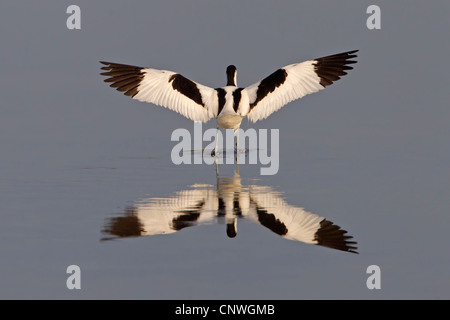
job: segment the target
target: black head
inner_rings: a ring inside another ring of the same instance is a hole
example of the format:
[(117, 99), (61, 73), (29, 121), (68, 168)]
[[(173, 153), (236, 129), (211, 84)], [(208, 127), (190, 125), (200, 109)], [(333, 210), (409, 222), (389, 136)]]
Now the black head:
[(233, 65), (229, 65), (226, 70), (227, 76), (227, 86), (236, 86), (236, 78), (237, 68)]

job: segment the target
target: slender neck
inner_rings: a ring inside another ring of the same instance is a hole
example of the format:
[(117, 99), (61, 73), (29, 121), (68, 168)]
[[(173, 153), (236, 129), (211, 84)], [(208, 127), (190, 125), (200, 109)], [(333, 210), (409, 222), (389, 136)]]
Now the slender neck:
[(233, 65), (229, 65), (231, 66), (228, 66), (226, 71), (227, 75), (227, 86), (236, 86), (236, 76), (237, 70), (235, 66)]

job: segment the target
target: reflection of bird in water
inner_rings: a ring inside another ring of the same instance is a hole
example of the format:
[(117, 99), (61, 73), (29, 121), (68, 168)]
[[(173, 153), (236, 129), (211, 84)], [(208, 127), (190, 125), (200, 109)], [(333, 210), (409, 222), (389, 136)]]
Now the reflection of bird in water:
[(287, 239), (323, 246), (339, 250), (356, 253), (356, 242), (350, 240), (354, 237), (346, 235), (346, 231), (319, 215), (308, 212), (302, 208), (289, 205), (282, 198), (280, 193), (274, 191), (271, 187), (255, 185), (242, 186), (240, 175), (236, 174), (232, 177), (218, 178), (217, 186), (202, 184), (195, 184), (189, 189), (176, 192), (173, 197), (165, 198), (150, 198), (142, 200), (125, 210), (123, 216), (110, 218), (103, 232), (112, 236), (108, 238), (140, 236), (174, 233), (186, 227), (211, 223), (222, 220), (226, 222), (226, 232), (230, 238), (237, 236), (237, 219), (244, 217), (256, 222)]

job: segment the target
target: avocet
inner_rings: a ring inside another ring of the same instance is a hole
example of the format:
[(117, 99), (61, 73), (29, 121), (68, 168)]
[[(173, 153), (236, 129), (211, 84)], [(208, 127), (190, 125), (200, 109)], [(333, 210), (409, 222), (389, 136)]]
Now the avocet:
[(244, 117), (253, 122), (264, 119), (290, 102), (323, 89), (347, 74), (346, 71), (353, 69), (350, 65), (356, 63), (355, 59), (357, 50), (346, 52), (288, 65), (277, 70), (262, 80), (244, 88), (238, 87), (236, 82), (237, 68), (233, 65), (228, 66), (226, 70), (227, 80), (226, 86), (219, 88), (212, 88), (193, 81), (176, 72), (101, 61), (105, 66), (100, 69), (107, 71), (100, 74), (108, 77), (104, 82), (110, 82), (112, 87), (137, 100), (162, 106), (177, 112), (191, 120), (205, 122), (213, 118), (217, 118), (217, 129), (238, 129)]

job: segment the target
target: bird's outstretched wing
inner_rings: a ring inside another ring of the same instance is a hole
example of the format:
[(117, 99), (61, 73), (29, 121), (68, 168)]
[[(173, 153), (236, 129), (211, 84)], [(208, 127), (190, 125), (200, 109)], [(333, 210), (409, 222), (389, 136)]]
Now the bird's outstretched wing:
[(107, 71), (100, 74), (108, 77), (104, 82), (110, 82), (112, 87), (137, 100), (151, 103), (171, 109), (192, 120), (205, 122), (213, 117), (212, 110), (209, 106), (213, 101), (215, 91), (211, 88), (197, 83), (186, 78), (180, 74), (171, 71), (154, 69), (100, 61), (105, 66), (100, 69)]
[(173, 197), (165, 198), (150, 198), (139, 201), (134, 205), (126, 208), (125, 212), (121, 216), (110, 218), (103, 232), (103, 233), (113, 237), (121, 237), (142, 236), (173, 233), (187, 227), (194, 226), (212, 221), (214, 217), (214, 213), (217, 209), (217, 196), (213, 186), (207, 185), (194, 185), (191, 189), (179, 191)]
[(303, 97), (308, 94), (316, 92), (330, 85), (335, 81), (339, 80), (341, 76), (346, 75), (346, 70), (354, 69), (348, 65), (356, 63), (352, 58), (355, 58), (357, 50), (342, 53), (289, 65), (279, 69), (261, 81), (245, 88), (249, 97), (250, 105), (250, 110), (247, 116), (250, 121), (255, 122), (266, 118), (271, 114), (290, 102)]
[(332, 222), (316, 214), (307, 211), (302, 208), (289, 205), (278, 195), (268, 187), (260, 186), (251, 186), (250, 191), (250, 204), (251, 208), (249, 218), (258, 222), (272, 231), (287, 239), (318, 245), (344, 251), (356, 253), (356, 242), (350, 240), (354, 237), (346, 235), (347, 231), (343, 230)]

